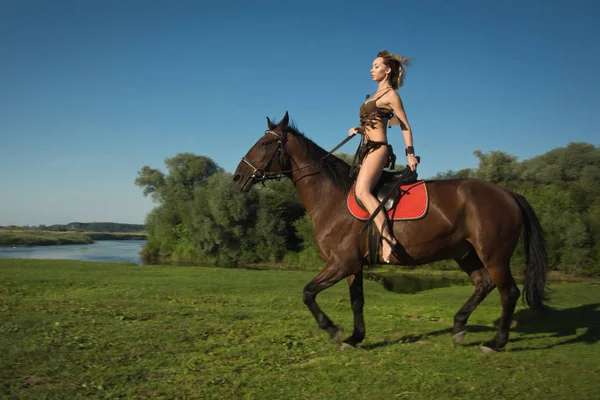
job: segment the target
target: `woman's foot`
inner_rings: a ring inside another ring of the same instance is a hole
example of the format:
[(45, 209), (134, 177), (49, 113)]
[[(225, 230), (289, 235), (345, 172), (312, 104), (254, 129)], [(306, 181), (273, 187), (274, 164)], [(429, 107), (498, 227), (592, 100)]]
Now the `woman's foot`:
[(385, 263), (389, 263), (390, 261), (391, 255), (394, 254), (395, 256), (395, 248), (397, 244), (397, 241), (392, 237), (393, 238), (388, 238), (384, 236), (382, 236), (382, 258)]

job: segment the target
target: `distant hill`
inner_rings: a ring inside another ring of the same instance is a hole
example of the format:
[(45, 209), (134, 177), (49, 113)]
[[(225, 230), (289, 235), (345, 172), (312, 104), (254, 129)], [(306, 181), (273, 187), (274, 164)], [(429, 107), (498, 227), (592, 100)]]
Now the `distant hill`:
[[(68, 231), (75, 232), (143, 232), (145, 229), (145, 225), (141, 224), (131, 224), (107, 222), (90, 222), (86, 223), (82, 222), (72, 222), (67, 224), (41, 225), (34, 227), (22, 227), (22, 229), (29, 230), (57, 231), (64, 232)], [(12, 226), (10, 227), (3, 227), (6, 228), (17, 228)]]

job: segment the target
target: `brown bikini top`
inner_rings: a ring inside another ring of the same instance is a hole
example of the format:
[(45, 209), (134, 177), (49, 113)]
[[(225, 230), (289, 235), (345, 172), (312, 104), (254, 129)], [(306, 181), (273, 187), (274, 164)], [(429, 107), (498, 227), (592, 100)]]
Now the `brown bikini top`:
[(389, 89), (373, 100), (367, 101), (361, 105), (359, 112), (360, 122), (361, 126), (374, 129), (378, 123), (382, 122), (385, 119), (389, 119), (389, 127), (400, 124), (399, 119), (394, 115), (393, 111), (383, 108), (378, 108), (376, 105), (376, 101), (392, 89)]

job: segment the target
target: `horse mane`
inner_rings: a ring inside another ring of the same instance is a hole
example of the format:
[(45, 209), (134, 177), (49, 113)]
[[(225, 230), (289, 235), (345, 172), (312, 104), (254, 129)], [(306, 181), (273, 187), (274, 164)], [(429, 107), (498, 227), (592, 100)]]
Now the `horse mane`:
[(299, 139), (306, 149), (306, 154), (317, 166), (320, 172), (324, 173), (334, 186), (347, 194), (350, 190), (354, 182), (355, 178), (350, 176), (350, 166), (344, 161), (332, 154), (323, 160), (323, 158), (328, 152), (315, 143), (298, 130), (294, 123), (290, 123), (286, 129), (287, 133), (292, 134)]

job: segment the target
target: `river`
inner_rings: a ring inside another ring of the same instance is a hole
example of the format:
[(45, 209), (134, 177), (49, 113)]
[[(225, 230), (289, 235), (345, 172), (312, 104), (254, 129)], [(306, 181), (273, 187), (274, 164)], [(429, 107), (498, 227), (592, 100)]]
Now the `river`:
[(108, 240), (104, 241), (96, 241), (92, 244), (74, 245), (41, 246), (23, 247), (0, 247), (0, 258), (20, 258), (43, 259), (65, 259), (110, 262), (132, 262), (141, 265), (142, 263), (139, 253), (146, 242), (145, 240), (125, 240), (117, 241)]
[[(129, 240), (115, 241), (108, 240), (106, 241), (97, 241), (91, 244), (21, 247), (12, 248), (0, 247), (0, 258), (58, 259), (80, 260), (106, 262), (131, 262), (142, 265), (139, 253), (146, 242), (145, 240)], [(470, 284), (469, 278), (462, 279), (428, 275), (419, 276), (388, 272), (378, 275), (367, 273), (367, 279), (372, 279), (381, 282), (386, 289), (398, 293), (414, 293), (430, 289), (449, 286)]]

